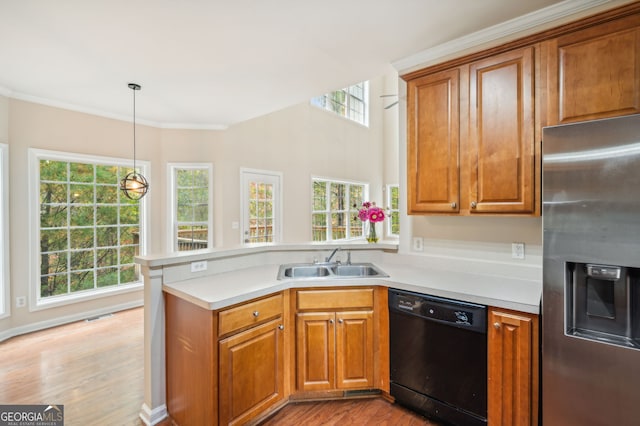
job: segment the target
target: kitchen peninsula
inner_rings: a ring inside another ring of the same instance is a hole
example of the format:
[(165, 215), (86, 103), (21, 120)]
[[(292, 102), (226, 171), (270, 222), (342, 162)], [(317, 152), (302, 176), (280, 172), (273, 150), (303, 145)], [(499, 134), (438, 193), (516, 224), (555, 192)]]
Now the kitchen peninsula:
[[(285, 279), (277, 280), (279, 265), (297, 262), (307, 263), (326, 258), (336, 246), (316, 244), (278, 245), (165, 256), (138, 257), (145, 279), (145, 403), (142, 414), (152, 425), (169, 414), (175, 421), (199, 419), (206, 413), (205, 420), (218, 424), (218, 415), (226, 417), (219, 424), (256, 419), (292, 399), (343, 396), (346, 388), (334, 383), (322, 386), (303, 380), (299, 364), (305, 361), (300, 343), (306, 341), (300, 331), (309, 315), (329, 315), (331, 320), (349, 322), (340, 312), (356, 313), (354, 325), (361, 335), (372, 335), (371, 348), (373, 371), (362, 373), (370, 376), (352, 389), (379, 391), (388, 396), (389, 382), (387, 288), (395, 288), (490, 306), (490, 315), (533, 318), (531, 333), (527, 337), (531, 359), (529, 365), (537, 369), (537, 351), (534, 347), (541, 290), (540, 267), (425, 255), (418, 256), (397, 254), (397, 243), (375, 244), (343, 244), (335, 259), (345, 262), (349, 250), (352, 262), (371, 262), (384, 271), (389, 277)], [(220, 363), (229, 362), (224, 351), (234, 344), (233, 336), (255, 332), (258, 337), (270, 332), (278, 348), (282, 370), (282, 382), (270, 406), (237, 408), (234, 415), (233, 402), (225, 398), (231, 390), (218, 386)], [(179, 341), (197, 359), (198, 348), (208, 349), (208, 374), (179, 358), (179, 367), (171, 364), (171, 355), (166, 354), (175, 342), (173, 336), (195, 332)], [(211, 389), (203, 405), (195, 395), (181, 395), (170, 388), (181, 387), (172, 377), (182, 377), (184, 385), (194, 387), (188, 377), (199, 377), (204, 388)], [(206, 340), (196, 343), (194, 335)], [(179, 375), (172, 372), (174, 368), (181, 368)], [(244, 323), (245, 313), (252, 321)], [(488, 328), (491, 342), (493, 326)], [(537, 381), (530, 385), (536, 389)]]

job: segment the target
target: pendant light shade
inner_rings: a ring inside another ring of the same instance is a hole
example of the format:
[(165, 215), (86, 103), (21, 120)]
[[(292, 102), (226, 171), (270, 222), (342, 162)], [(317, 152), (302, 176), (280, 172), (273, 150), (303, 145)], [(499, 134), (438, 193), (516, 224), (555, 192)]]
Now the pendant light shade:
[(140, 90), (141, 86), (134, 83), (129, 83), (128, 87), (133, 90), (133, 171), (127, 174), (120, 182), (120, 188), (126, 197), (132, 200), (138, 200), (142, 198), (147, 194), (149, 187), (147, 179), (141, 174), (136, 171), (136, 133), (135, 110), (135, 91)]

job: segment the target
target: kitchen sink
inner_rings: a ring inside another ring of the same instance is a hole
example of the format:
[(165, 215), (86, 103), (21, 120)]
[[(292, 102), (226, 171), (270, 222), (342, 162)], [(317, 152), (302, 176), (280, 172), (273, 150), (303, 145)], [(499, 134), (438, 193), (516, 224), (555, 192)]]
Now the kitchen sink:
[(281, 280), (289, 278), (292, 279), (336, 279), (366, 277), (389, 277), (386, 273), (372, 263), (364, 263), (342, 264), (338, 263), (318, 264), (313, 264), (301, 263), (299, 264), (285, 264), (280, 266), (277, 279)]

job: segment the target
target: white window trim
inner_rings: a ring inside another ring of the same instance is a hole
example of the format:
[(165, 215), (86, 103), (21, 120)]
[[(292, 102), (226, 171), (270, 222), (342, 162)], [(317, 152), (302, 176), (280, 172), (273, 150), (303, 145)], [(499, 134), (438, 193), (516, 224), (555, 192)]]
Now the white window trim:
[[(399, 239), (399, 234), (392, 234), (391, 229), (392, 223), (390, 215), (391, 211), (391, 188), (398, 188), (398, 197), (400, 197), (399, 188), (399, 184), (387, 184), (385, 189), (386, 195), (385, 193), (386, 204), (389, 210), (389, 217), (386, 224), (386, 236), (391, 239)], [(398, 214), (400, 210), (400, 205), (398, 205)]]
[(0, 144), (0, 186), (2, 205), (0, 208), (0, 239), (2, 244), (2, 248), (0, 262), (0, 318), (4, 318), (11, 315), (10, 279), (9, 269), (10, 265), (9, 214), (8, 203), (9, 205), (8, 178), (8, 145), (4, 144)]
[(174, 241), (175, 230), (177, 225), (176, 184), (175, 171), (179, 169), (208, 169), (208, 187), (209, 191), (208, 206), (208, 249), (194, 250), (188, 251), (188, 253), (194, 253), (207, 250), (214, 247), (214, 240), (213, 235), (214, 231), (213, 224), (213, 173), (214, 171), (212, 163), (167, 163), (167, 171), (169, 178), (168, 192), (167, 196), (168, 204), (167, 208), (170, 213), (167, 239), (167, 245), (170, 252), (178, 253), (177, 241)]
[[(318, 176), (312, 176), (310, 185), (311, 191), (311, 218), (315, 212), (313, 209), (313, 183), (316, 181), (320, 181), (343, 184), (356, 185), (361, 185), (364, 187), (363, 194), (363, 201), (369, 200), (369, 183), (362, 181), (340, 179)], [(332, 230), (330, 216), (327, 219), (327, 240), (324, 241), (328, 243), (333, 242), (352, 241), (365, 239), (364, 230), (364, 223), (362, 223), (363, 229), (363, 233), (361, 236), (351, 237), (344, 239), (334, 240), (336, 239), (329, 239)], [(326, 215), (330, 212), (329, 208), (330, 204), (330, 192), (327, 190), (326, 199), (327, 210), (325, 212)], [(350, 220), (348, 220), (347, 225), (350, 235), (351, 224)], [(359, 208), (362, 206), (356, 206)]]
[[(243, 246), (260, 246), (282, 242), (282, 225), (284, 222), (283, 195), (283, 173), (274, 171), (263, 170), (247, 168), (240, 168), (240, 211), (241, 215), (240, 234), (240, 241)], [(245, 243), (245, 237), (246, 226), (245, 219), (248, 214), (248, 192), (246, 181), (249, 175), (262, 175), (271, 177), (277, 179), (278, 183), (277, 198), (274, 208), (273, 217), (273, 224), (275, 231), (273, 234), (273, 242), (269, 243)]]
[[(97, 291), (84, 291), (80, 293), (48, 298), (45, 300), (41, 299), (38, 291), (40, 283), (40, 260), (39, 241), (40, 227), (39, 196), (40, 170), (39, 163), (41, 159), (70, 162), (84, 162), (102, 165), (119, 165), (133, 168), (134, 162), (129, 159), (44, 150), (31, 148), (29, 152), (29, 215), (31, 222), (29, 233), (30, 264), (29, 269), (29, 311), (36, 311), (105, 297), (140, 290), (143, 286), (142, 278), (137, 282), (112, 288), (106, 287)], [(150, 221), (149, 205), (151, 204), (152, 184), (146, 196), (140, 200), (141, 221), (140, 225), (141, 235), (139, 243), (140, 255), (145, 255), (148, 247), (148, 225)], [(145, 177), (151, 183), (150, 162), (136, 159), (136, 166)]]

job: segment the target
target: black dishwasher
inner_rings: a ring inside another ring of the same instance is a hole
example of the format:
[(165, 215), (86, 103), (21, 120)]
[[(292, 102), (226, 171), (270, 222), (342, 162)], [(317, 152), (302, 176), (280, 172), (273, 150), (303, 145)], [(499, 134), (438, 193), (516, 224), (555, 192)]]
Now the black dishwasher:
[(389, 289), (390, 331), (390, 386), (391, 394), (399, 404), (406, 406), (426, 416), (457, 426), (487, 425), (487, 351), (486, 306), (394, 289)]

